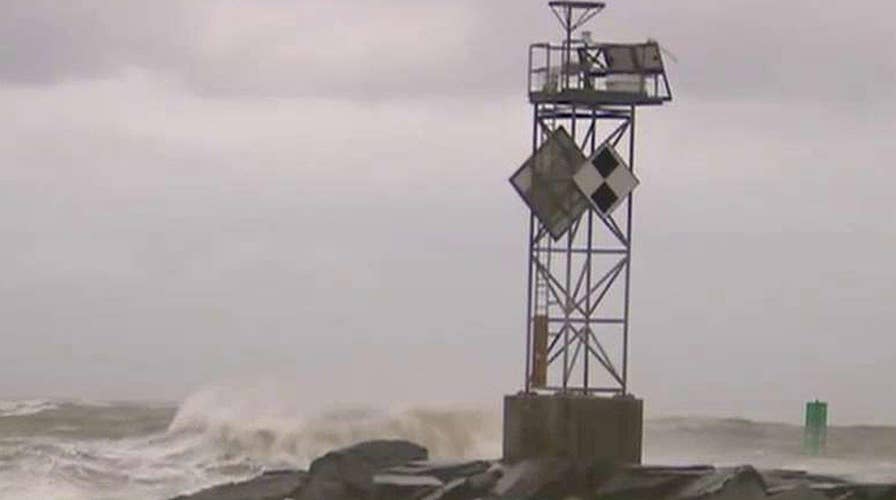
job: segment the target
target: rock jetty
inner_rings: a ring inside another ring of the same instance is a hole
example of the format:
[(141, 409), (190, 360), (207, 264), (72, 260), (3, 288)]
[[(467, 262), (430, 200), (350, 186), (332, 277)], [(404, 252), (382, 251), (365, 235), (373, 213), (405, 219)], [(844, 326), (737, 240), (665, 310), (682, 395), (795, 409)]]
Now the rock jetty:
[(834, 477), (783, 470), (757, 470), (749, 466), (722, 468), (707, 466), (673, 467), (627, 466), (599, 463), (583, 464), (561, 459), (528, 460), (510, 464), (497, 461), (431, 461), (425, 448), (410, 442), (397, 440), (382, 440), (365, 442), (329, 453), (315, 460), (307, 471), (273, 471), (244, 482), (218, 486), (193, 494), (180, 496), (173, 500), (595, 500), (762, 500), (849, 500), (896, 499), (896, 484), (858, 484)]

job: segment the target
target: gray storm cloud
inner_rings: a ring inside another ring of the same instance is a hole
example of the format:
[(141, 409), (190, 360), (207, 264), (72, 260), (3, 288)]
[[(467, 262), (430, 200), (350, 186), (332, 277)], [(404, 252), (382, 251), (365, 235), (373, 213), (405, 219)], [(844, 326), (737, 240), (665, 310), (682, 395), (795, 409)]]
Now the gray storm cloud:
[[(318, 401), (438, 400), (491, 401), (519, 387), (522, 360), (525, 212), (505, 180), (527, 155), (530, 111), (524, 95), (526, 46), (558, 35), (545, 2), (48, 2), (12, 0), (0, 5), (0, 175), (0, 339), (0, 395), (108, 398), (179, 398), (205, 384), (269, 374), (293, 381)], [(890, 308), (896, 280), (890, 261), (896, 242), (891, 216), (895, 61), (891, 3), (868, 0), (837, 9), (818, 1), (613, 2), (594, 24), (595, 37), (622, 40), (658, 39), (680, 59), (669, 69), (677, 99), (671, 106), (639, 114), (639, 178), (634, 274), (633, 385), (654, 413), (707, 413), (781, 419), (798, 417), (803, 399), (824, 396), (846, 421), (877, 421), (896, 407), (872, 396), (887, 393), (894, 349)]]

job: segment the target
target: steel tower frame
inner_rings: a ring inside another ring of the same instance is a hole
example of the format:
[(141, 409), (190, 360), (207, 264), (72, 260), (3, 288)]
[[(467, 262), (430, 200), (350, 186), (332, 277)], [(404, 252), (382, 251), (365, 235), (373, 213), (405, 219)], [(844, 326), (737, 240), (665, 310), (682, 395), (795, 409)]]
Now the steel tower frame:
[[(629, 342), (631, 310), (631, 271), (634, 199), (631, 193), (612, 215), (605, 215), (592, 207), (574, 223), (567, 233), (555, 241), (532, 211), (529, 219), (525, 393), (568, 393), (618, 395), (628, 394)], [(606, 7), (603, 2), (552, 1), (549, 5), (563, 27), (564, 39), (560, 45), (532, 44), (529, 55), (529, 94), (533, 108), (532, 149), (533, 155), (558, 127), (563, 126), (587, 157), (603, 144), (612, 144), (635, 173), (636, 111), (639, 105), (660, 104), (672, 98), (666, 78), (654, 79), (653, 96), (631, 101), (607, 91), (599, 97), (579, 93), (572, 97), (565, 91), (578, 92), (592, 88), (590, 77), (574, 59), (583, 59), (588, 51), (600, 50), (597, 45), (589, 46), (587, 41), (573, 39), (573, 33)], [(546, 379), (535, 382), (535, 331), (547, 328), (547, 351), (542, 353)], [(560, 71), (552, 74), (551, 53), (560, 55)], [(536, 66), (534, 54), (539, 51), (547, 54), (545, 66)], [(537, 78), (543, 79), (543, 86), (532, 85)], [(552, 87), (550, 92), (541, 91), (548, 86)]]

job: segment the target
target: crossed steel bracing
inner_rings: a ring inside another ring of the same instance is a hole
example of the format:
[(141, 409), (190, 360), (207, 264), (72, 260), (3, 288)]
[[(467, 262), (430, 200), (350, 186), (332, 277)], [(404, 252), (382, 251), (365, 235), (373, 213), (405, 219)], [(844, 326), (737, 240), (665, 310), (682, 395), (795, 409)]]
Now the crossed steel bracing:
[[(592, 394), (627, 394), (632, 226), (632, 195), (609, 217), (592, 208), (576, 221), (567, 234), (555, 241), (534, 215), (530, 215), (526, 373), (525, 392), (566, 392)], [(587, 157), (604, 142), (611, 143), (635, 171), (635, 106), (597, 107), (555, 103), (534, 105), (532, 148), (534, 153), (557, 127), (564, 126)], [(533, 340), (536, 317), (547, 324), (547, 376), (544, 382), (533, 383)]]

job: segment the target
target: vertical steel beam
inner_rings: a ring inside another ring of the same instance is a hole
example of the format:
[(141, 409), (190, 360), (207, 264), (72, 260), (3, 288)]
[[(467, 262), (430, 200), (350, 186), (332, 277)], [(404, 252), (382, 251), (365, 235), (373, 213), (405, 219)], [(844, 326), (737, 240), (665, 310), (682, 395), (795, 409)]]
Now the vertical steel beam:
[[(623, 349), (622, 378), (622, 384), (623, 394), (626, 394), (628, 389), (628, 369), (630, 310), (631, 259), (632, 249), (633, 209), (633, 192), (629, 194), (627, 202), (627, 220), (626, 229), (627, 249), (625, 271), (624, 300)], [(635, 106), (630, 106), (630, 112), (629, 141), (629, 166), (632, 172), (635, 173), (635, 143), (636, 111)]]
[[(526, 334), (526, 351), (525, 374), (525, 392), (529, 393), (531, 389), (531, 380), (532, 332), (533, 310), (533, 269), (535, 265), (534, 259), (535, 238), (535, 232), (539, 229), (536, 223), (536, 218), (533, 212), (530, 212), (529, 223), (528, 252), (527, 260), (528, 266), (527, 293)], [(533, 154), (538, 149), (538, 130), (539, 126), (538, 105), (536, 104), (533, 110), (532, 148)]]

